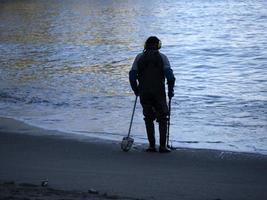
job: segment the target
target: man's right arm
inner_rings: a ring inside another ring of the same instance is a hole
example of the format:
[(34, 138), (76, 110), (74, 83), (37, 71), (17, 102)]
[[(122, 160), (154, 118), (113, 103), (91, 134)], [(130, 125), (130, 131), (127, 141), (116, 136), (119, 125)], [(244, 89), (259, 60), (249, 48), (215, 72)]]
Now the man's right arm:
[(138, 61), (140, 58), (142, 54), (138, 54), (135, 59), (132, 65), (132, 67), (129, 73), (129, 79), (131, 87), (137, 97), (139, 95), (138, 86), (137, 80), (138, 78), (138, 67), (137, 65)]

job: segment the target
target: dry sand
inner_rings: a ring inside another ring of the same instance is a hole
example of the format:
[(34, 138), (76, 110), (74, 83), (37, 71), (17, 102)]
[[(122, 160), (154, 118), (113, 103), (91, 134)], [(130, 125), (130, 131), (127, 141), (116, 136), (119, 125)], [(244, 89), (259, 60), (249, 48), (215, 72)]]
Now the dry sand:
[[(267, 200), (267, 156), (254, 154), (238, 153), (208, 150), (179, 149), (169, 154), (149, 153), (143, 152), (143, 145), (138, 145), (127, 153), (121, 151), (118, 142), (111, 142), (85, 137), (78, 140), (70, 137), (66, 138), (62, 132), (50, 131), (30, 126), (12, 119), (0, 118), (0, 199), (100, 199), (134, 199), (177, 200), (216, 200)], [(40, 187), (41, 181), (48, 179), (48, 188)], [(97, 190), (98, 194), (87, 194), (89, 189)]]

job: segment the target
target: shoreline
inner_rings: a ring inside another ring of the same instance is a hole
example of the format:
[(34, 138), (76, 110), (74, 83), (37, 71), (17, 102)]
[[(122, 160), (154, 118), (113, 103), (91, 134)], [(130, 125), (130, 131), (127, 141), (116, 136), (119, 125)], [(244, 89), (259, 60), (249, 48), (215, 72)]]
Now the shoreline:
[[(4, 128), (8, 125), (15, 123), (16, 125), (15, 127), (11, 126), (6, 130), (4, 131), (8, 132), (13, 133), (11, 132), (36, 136), (53, 136), (64, 139), (70, 139), (78, 141), (89, 142), (106, 143), (110, 143), (120, 145), (121, 141), (109, 138), (103, 138), (95, 136), (89, 135), (70, 133), (72, 132), (63, 132), (59, 130), (55, 130), (45, 129), (46, 128), (36, 126), (23, 121), (24, 120), (15, 119), (13, 118), (0, 116), (0, 132), (1, 132), (3, 128), (1, 126), (2, 122), (4, 124)], [(195, 151), (210, 151), (219, 152), (222, 154), (244, 154), (260, 156), (266, 156), (267, 158), (267, 154), (262, 153), (258, 152), (236, 151), (232, 150), (220, 149), (197, 148), (191, 147), (178, 147), (174, 146), (175, 150), (180, 151), (178, 150)], [(133, 147), (132, 148), (141, 150), (146, 148), (148, 144), (134, 141)]]
[[(143, 152), (143, 145), (137, 146), (127, 153), (122, 152), (118, 142), (106, 141), (86, 137), (88, 140), (76, 140), (72, 138), (57, 135), (54, 131), (50, 131), (30, 126), (21, 122), (5, 118), (0, 118), (0, 181), (13, 181), (17, 183), (28, 183), (39, 185), (43, 179), (48, 179), (50, 187), (60, 190), (69, 191), (87, 191), (91, 188), (97, 190), (101, 194), (111, 194), (118, 199), (132, 199), (163, 200), (183, 199), (187, 200), (200, 199), (220, 199), (247, 200), (252, 199), (263, 200), (267, 199), (267, 156), (258, 154), (226, 152), (215, 150), (179, 149), (169, 154), (149, 153)], [(99, 196), (99, 199), (107, 198)]]

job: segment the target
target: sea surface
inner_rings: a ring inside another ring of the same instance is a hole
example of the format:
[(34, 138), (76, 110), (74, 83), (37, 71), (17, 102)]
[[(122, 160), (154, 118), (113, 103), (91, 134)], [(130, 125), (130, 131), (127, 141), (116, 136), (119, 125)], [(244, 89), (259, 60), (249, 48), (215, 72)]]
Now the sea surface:
[[(120, 141), (127, 134), (135, 98), (129, 86), (128, 73), (136, 54), (142, 52), (145, 39), (149, 36), (156, 35), (162, 40), (162, 52), (168, 56), (176, 78), (175, 94), (172, 103), (170, 137), (172, 145), (176, 147), (203, 148), (267, 154), (267, 0), (145, 0), (67, 0), (63, 1), (41, 0), (37, 1), (27, 0), (1, 0), (0, 5), (0, 115), (21, 120), (27, 123), (48, 129), (66, 132), (66, 134), (85, 135)], [(138, 103), (131, 134), (137, 142), (147, 143), (141, 107)]]

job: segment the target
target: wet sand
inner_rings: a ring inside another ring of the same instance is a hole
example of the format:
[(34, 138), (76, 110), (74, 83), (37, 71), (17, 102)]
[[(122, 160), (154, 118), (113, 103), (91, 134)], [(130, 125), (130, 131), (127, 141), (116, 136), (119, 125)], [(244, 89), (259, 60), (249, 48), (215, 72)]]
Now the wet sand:
[[(238, 153), (208, 150), (178, 149), (170, 154), (148, 153), (143, 151), (144, 146), (138, 144), (128, 153), (122, 152), (118, 143), (85, 137), (78, 140), (73, 137), (65, 137), (63, 133), (36, 128), (15, 120), (0, 117), (0, 199), (20, 199), (24, 198), (33, 199), (137, 199), (174, 200), (178, 199), (229, 200), (262, 200), (267, 200), (267, 156), (255, 154)], [(48, 179), (48, 188), (40, 187), (41, 181)], [(99, 194), (89, 194), (87, 190), (95, 191)], [(47, 197), (42, 191), (51, 190)], [(20, 183), (26, 183), (28, 192), (23, 192), (26, 186)], [(41, 195), (37, 197), (33, 195), (37, 193)], [(13, 194), (14, 189), (18, 194)]]

